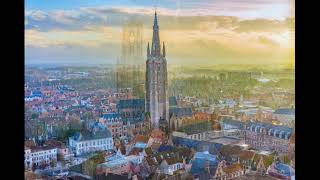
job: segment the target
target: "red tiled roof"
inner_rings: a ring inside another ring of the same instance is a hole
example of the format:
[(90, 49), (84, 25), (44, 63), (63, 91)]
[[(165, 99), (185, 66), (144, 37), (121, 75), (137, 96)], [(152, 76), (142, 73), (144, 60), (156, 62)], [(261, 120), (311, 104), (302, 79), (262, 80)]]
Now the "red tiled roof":
[(135, 137), (135, 141), (138, 142), (140, 142), (147, 143), (149, 139), (149, 137), (147, 136), (142, 135), (138, 135)]
[(241, 171), (242, 169), (241, 165), (237, 163), (238, 164), (233, 164), (228, 166), (224, 168), (223, 169), (224, 172), (228, 174), (238, 172), (236, 171)]
[(24, 143), (25, 147), (31, 148), (32, 147), (36, 146), (35, 142), (31, 140), (26, 140)]
[(31, 151), (33, 152), (42, 151), (53, 149), (57, 148), (56, 147), (50, 146), (33, 146), (35, 147), (31, 147)]
[(181, 163), (184, 161), (181, 159), (176, 158), (172, 157), (168, 157), (170, 158), (166, 158), (165, 160), (168, 164), (169, 165), (176, 164), (177, 163)]
[(239, 158), (242, 160), (248, 160), (253, 158), (255, 154), (255, 152), (253, 151), (246, 150), (242, 151), (239, 155)]
[(46, 145), (58, 148), (66, 148), (65, 144), (63, 142), (55, 140), (47, 140), (45, 143)]
[(141, 148), (133, 148), (129, 153), (128, 155), (139, 155), (139, 152), (142, 152), (144, 150)]

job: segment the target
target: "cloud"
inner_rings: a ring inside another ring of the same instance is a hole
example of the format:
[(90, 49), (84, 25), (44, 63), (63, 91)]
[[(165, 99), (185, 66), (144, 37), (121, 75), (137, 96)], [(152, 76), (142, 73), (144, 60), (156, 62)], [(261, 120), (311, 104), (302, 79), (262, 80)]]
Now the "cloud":
[(111, 43), (120, 43), (116, 41), (120, 40), (120, 34), (116, 32), (113, 32), (112, 28), (104, 27), (99, 27), (95, 28), (91, 27), (88, 27), (84, 30), (71, 31), (69, 30), (53, 30), (45, 32), (38, 31), (33, 29), (29, 30), (25, 30), (25, 46), (44, 48), (52, 46), (60, 46), (64, 47), (69, 46), (78, 46), (95, 48), (99, 47), (107, 42)]
[(74, 23), (79, 20), (81, 13), (78, 11), (74, 11), (76, 10), (70, 11), (57, 10), (52, 12), (51, 12), (49, 16), (51, 19), (59, 23), (66, 24), (70, 24)]
[(282, 20), (283, 21), (277, 20), (260, 19), (257, 19), (253, 20), (244, 20), (239, 22), (237, 27), (234, 30), (238, 32), (248, 32), (252, 31), (259, 32), (280, 32), (286, 30), (290, 29), (289, 28), (294, 26), (294, 22), (290, 19)]
[[(294, 46), (294, 18), (280, 19), (256, 19), (244, 20), (238, 17), (232, 16), (220, 15), (196, 14), (196, 10), (192, 9), (182, 9), (177, 15), (177, 11), (169, 8), (158, 8), (161, 41), (165, 41), (167, 44), (168, 57), (171, 57), (174, 63), (185, 59), (194, 60), (200, 58), (204, 62), (219, 62), (240, 60), (244, 62), (263, 62), (267, 59), (273, 59), (272, 62), (281, 61), (288, 61), (292, 57)], [(119, 7), (112, 8), (102, 7), (84, 7), (74, 10), (57, 10), (45, 12), (41, 11), (26, 11), (25, 15), (25, 45), (28, 50), (28, 57), (32, 58), (34, 53), (37, 57), (44, 56), (44, 52), (48, 51), (48, 54), (54, 57), (70, 56), (76, 58), (83, 54), (84, 57), (107, 58), (114, 58), (120, 56), (122, 33), (122, 27), (126, 22), (135, 20), (143, 23), (143, 38), (144, 44), (151, 40), (152, 33), (153, 13), (154, 13), (152, 8), (147, 9), (138, 7), (133, 8)], [(54, 54), (50, 49), (54, 48)], [(186, 51), (186, 49), (192, 49), (192, 51)], [(63, 51), (69, 51), (67, 54)], [(70, 54), (72, 52), (78, 55)], [(108, 55), (104, 54), (108, 51)]]
[(263, 44), (271, 46), (275, 46), (280, 45), (278, 43), (267, 37), (263, 36), (259, 36), (258, 38), (258, 42)]
[(25, 14), (26, 16), (31, 18), (32, 20), (39, 21), (45, 20), (47, 17), (47, 13), (43, 11), (37, 10), (33, 10), (35, 11), (26, 11)]

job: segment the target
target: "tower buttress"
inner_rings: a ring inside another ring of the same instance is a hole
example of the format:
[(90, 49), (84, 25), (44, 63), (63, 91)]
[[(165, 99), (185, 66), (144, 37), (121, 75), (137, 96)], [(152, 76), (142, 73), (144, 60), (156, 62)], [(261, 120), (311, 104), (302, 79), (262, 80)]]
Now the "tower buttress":
[(163, 57), (167, 56), (166, 55), (165, 46), (164, 41), (163, 43)]
[(149, 43), (148, 41), (147, 52), (147, 56), (149, 59), (150, 55), (150, 50)]

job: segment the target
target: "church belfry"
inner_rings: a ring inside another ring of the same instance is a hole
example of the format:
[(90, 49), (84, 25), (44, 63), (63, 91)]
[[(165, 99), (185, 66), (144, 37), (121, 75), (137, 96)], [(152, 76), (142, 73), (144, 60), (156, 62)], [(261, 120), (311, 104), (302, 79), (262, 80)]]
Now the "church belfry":
[(150, 112), (151, 124), (153, 129), (159, 129), (159, 120), (164, 120), (168, 121), (169, 113), (168, 105), (169, 107), (168, 99), (168, 95), (167, 67), (166, 54), (164, 41), (163, 43), (162, 54), (161, 51), (161, 47), (159, 33), (159, 29), (157, 13), (156, 11), (154, 15), (153, 34), (151, 46), (151, 51), (148, 43), (147, 51), (146, 72), (146, 112)]

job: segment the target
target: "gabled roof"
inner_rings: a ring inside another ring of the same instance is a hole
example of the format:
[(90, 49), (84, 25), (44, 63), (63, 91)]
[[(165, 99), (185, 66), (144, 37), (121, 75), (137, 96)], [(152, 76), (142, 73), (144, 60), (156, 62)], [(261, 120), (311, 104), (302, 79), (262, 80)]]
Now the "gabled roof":
[(242, 129), (243, 128), (245, 123), (241, 121), (235, 120), (225, 117), (226, 118), (224, 118), (221, 120), (222, 124), (223, 127), (228, 126), (229, 129), (231, 127), (229, 126), (235, 127), (239, 129)]
[[(254, 165), (257, 166), (259, 162), (261, 157), (263, 158), (263, 162), (265, 167), (269, 167), (272, 163), (274, 159), (274, 155), (270, 154), (270, 155), (259, 154), (257, 153), (254, 155), (253, 162), (256, 164)], [(255, 168), (257, 167), (255, 167), (253, 167)]]
[(169, 113), (170, 117), (174, 115), (174, 116), (181, 117), (192, 117), (193, 114), (192, 111), (191, 107), (170, 107), (169, 109)]
[(79, 131), (81, 132), (76, 132), (74, 136), (70, 137), (77, 141), (81, 141), (90, 140), (99, 139), (108, 138), (112, 137), (111, 133), (107, 128), (104, 130), (99, 130), (94, 133), (93, 131), (85, 130)]
[(31, 152), (35, 152), (42, 151), (53, 150), (57, 148), (55, 147), (46, 145), (44, 146), (34, 146), (30, 148), (31, 150)]
[(145, 100), (143, 99), (128, 99), (126, 100), (120, 100), (118, 104), (117, 103), (117, 108), (121, 109), (126, 108), (144, 108), (145, 106)]
[(255, 157), (255, 152), (253, 151), (248, 150), (244, 150), (240, 152), (239, 157), (241, 160), (249, 160), (253, 159), (254, 155)]
[(196, 134), (208, 131), (212, 129), (212, 125), (211, 122), (205, 122), (207, 121), (203, 122), (202, 122), (194, 124), (188, 125), (183, 127), (178, 130), (179, 132), (183, 132), (187, 134), (187, 135)]
[(142, 153), (143, 149), (141, 148), (134, 147), (128, 154), (128, 156), (133, 155), (139, 155), (139, 153)]
[(45, 144), (49, 146), (52, 146), (58, 148), (66, 148), (66, 146), (63, 142), (55, 140), (50, 139), (46, 141)]
[(286, 164), (280, 163), (275, 163), (274, 169), (278, 171), (278, 173), (282, 174), (286, 176), (294, 176), (295, 174), (295, 170), (290, 166)]
[(224, 172), (228, 174), (233, 173), (238, 171), (242, 171), (242, 168), (240, 164), (236, 163), (237, 164), (234, 164), (227, 166), (224, 168), (223, 169)]
[(174, 157), (169, 157), (164, 159), (168, 164), (169, 165), (176, 164), (177, 163), (181, 163), (184, 161), (180, 158)]
[(229, 145), (225, 145), (224, 147), (223, 145), (219, 152), (220, 155), (223, 156), (228, 156), (239, 155), (241, 151), (241, 147), (239, 146)]
[(135, 142), (140, 142), (147, 143), (149, 139), (149, 137), (147, 136), (141, 135), (137, 135), (135, 138)]
[(89, 126), (91, 129), (95, 129), (102, 130), (102, 131), (106, 129), (106, 126), (99, 122), (90, 122)]
[(216, 170), (218, 164), (218, 160), (216, 156), (217, 155), (209, 154), (210, 153), (206, 151), (204, 152), (196, 152), (194, 158), (194, 159), (192, 162), (191, 173), (194, 175), (203, 176), (204, 174), (202, 173), (207, 173), (206, 166), (209, 165), (210, 174), (214, 174)]
[(24, 145), (25, 147), (30, 148), (36, 146), (36, 143), (34, 141), (30, 140), (25, 140)]
[(237, 177), (233, 180), (280, 180), (277, 178), (275, 178), (268, 175), (262, 175), (258, 173), (254, 172), (248, 172), (250, 173), (246, 173), (245, 175), (238, 177)]
[(207, 151), (203, 151), (205, 152), (196, 152), (194, 158), (197, 159), (204, 159), (210, 161), (216, 161), (216, 157), (217, 159), (216, 155), (211, 154)]

